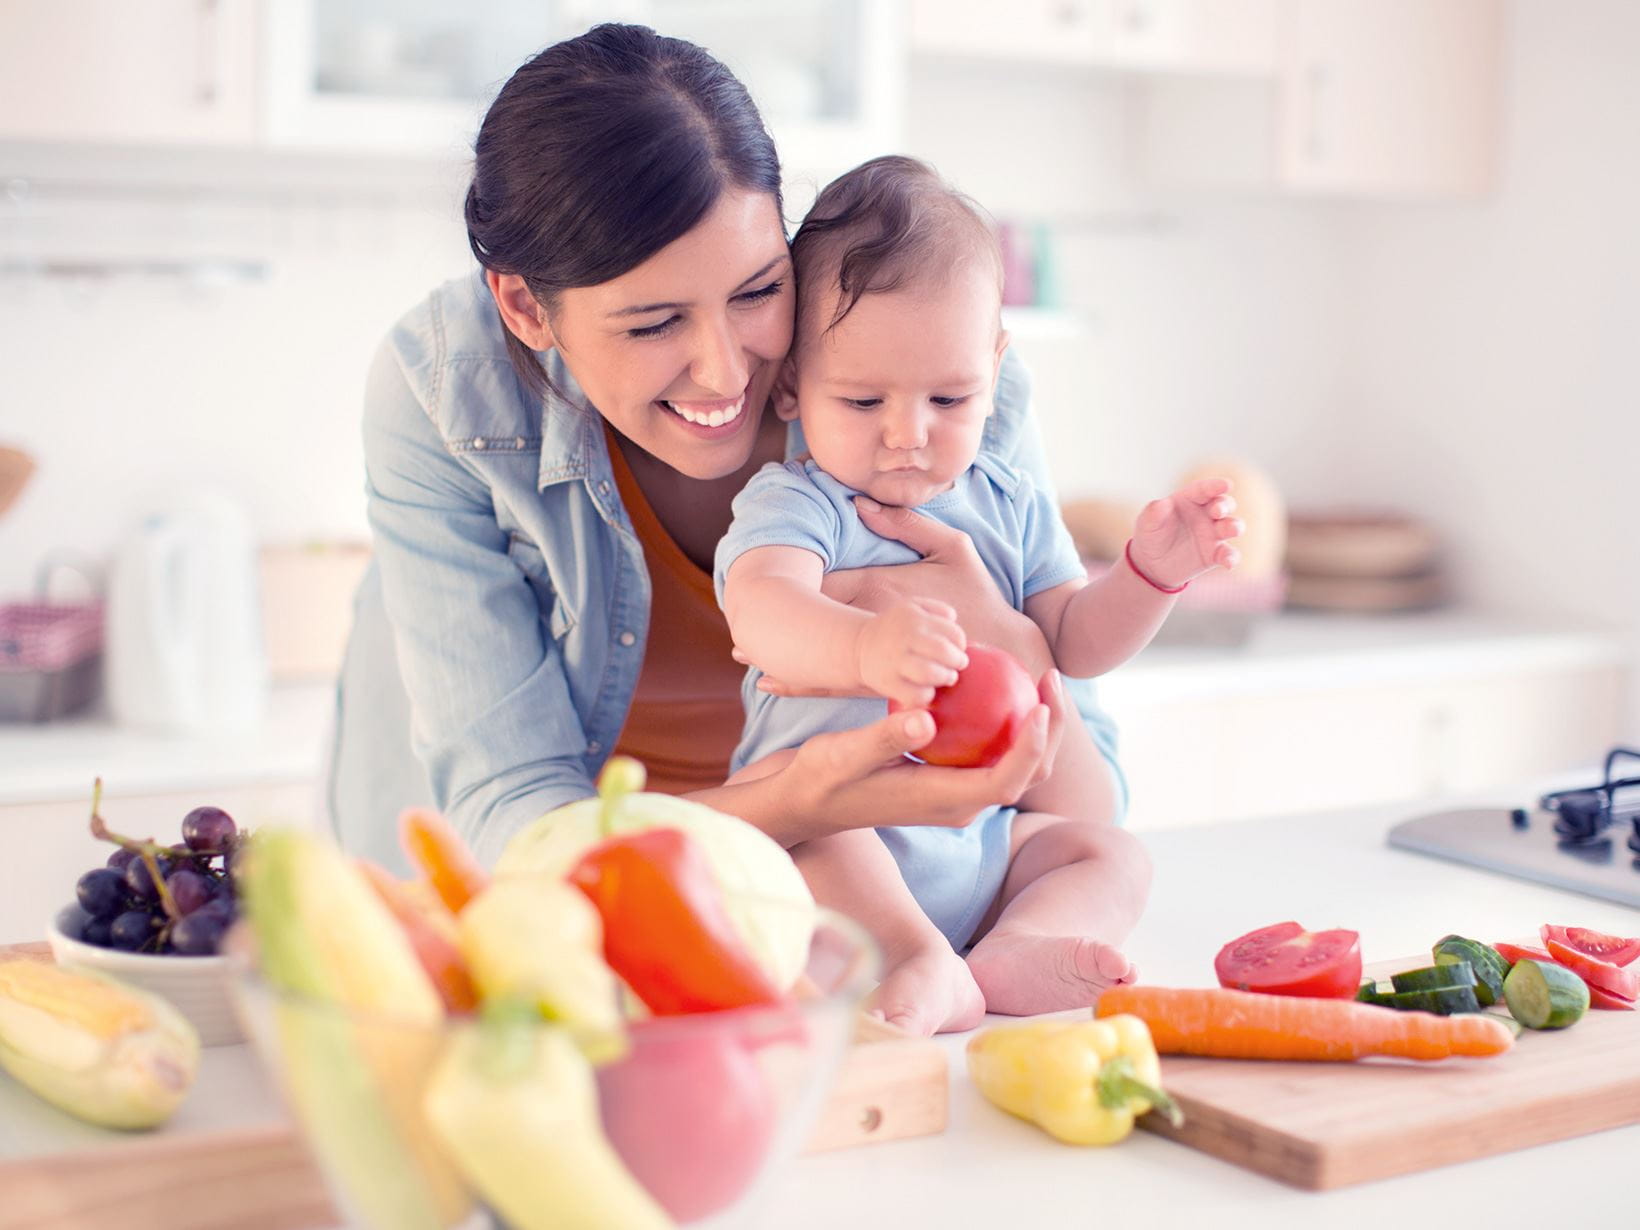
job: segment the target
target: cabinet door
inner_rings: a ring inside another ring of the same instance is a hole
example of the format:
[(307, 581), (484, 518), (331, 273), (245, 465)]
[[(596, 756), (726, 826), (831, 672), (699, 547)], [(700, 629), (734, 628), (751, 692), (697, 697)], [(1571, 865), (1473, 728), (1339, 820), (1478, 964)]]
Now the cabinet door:
[(250, 143), (256, 135), (255, 0), (5, 0), (0, 3), (0, 138), (47, 141), (198, 143)]
[(1277, 0), (1088, 0), (1092, 6), (1092, 55), (1095, 63), (1137, 70), (1191, 73), (1270, 74), (1277, 68)]
[(1007, 5), (991, 0), (910, 0), (910, 45), (913, 52), (1084, 64), (1092, 61), (1096, 38), (1096, 22), (1104, 21), (1109, 0), (1015, 0)]
[(1282, 97), (1279, 125), (1279, 172), (1286, 185), (1307, 190), (1404, 195), (1467, 195), (1485, 191), (1493, 181), (1503, 20), (1499, 0), (1285, 0)]

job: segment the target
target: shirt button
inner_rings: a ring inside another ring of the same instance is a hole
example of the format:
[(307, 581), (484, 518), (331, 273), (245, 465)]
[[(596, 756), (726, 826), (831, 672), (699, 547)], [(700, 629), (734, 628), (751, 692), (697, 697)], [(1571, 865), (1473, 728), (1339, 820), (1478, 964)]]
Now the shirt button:
[(473, 442), (473, 448), (477, 451), (481, 451), (486, 448), (486, 440), (483, 438), (475, 438)]
[(606, 481), (599, 481), (598, 488), (601, 494), (607, 495), (610, 490), (610, 484)]
[(619, 641), (622, 646), (629, 647), (635, 644), (636, 638), (632, 632), (628, 631), (623, 631), (619, 637)]
[(601, 752), (602, 746), (600, 742), (596, 741), (590, 741), (587, 745), (586, 749), (589, 754), (597, 754)]
[(515, 447), (519, 450), (523, 450), (526, 446), (526, 440), (522, 437), (515, 437)]

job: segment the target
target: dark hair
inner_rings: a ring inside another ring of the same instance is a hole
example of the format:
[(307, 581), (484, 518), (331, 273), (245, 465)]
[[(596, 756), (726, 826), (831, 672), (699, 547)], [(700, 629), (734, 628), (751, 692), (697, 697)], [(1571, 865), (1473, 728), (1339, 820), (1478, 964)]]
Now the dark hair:
[[(606, 24), (547, 48), (514, 71), (489, 108), (476, 139), (474, 174), (464, 207), (470, 247), (486, 270), (519, 276), (549, 313), (563, 289), (601, 284), (633, 268), (693, 228), (729, 185), (768, 192), (780, 208), (781, 170), (774, 145), (748, 92), (725, 66), (700, 47), (636, 25)], [(508, 352), (525, 386), (543, 394), (551, 385), (533, 351), (508, 330)]]
[(821, 333), (835, 329), (865, 294), (891, 292), (919, 280), (939, 277), (975, 258), (994, 264), (1001, 293), (1001, 255), (990, 218), (973, 200), (948, 184), (928, 163), (904, 156), (884, 156), (868, 161), (832, 181), (817, 197), (790, 244), (794, 276), (797, 284), (799, 336), (807, 314), (816, 310), (822, 292), (834, 283), (839, 291), (836, 308)]

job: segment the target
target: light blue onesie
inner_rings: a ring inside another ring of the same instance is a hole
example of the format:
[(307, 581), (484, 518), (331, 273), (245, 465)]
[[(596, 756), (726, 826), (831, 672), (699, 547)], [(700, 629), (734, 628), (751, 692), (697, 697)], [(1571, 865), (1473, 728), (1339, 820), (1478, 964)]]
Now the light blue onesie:
[[(951, 488), (918, 507), (916, 511), (967, 533), (1003, 595), (1018, 610), (1027, 597), (1084, 575), (1078, 554), (1051, 501), (1026, 474), (983, 452)], [(860, 522), (851, 500), (857, 494), (806, 459), (765, 465), (734, 500), (733, 522), (716, 550), (714, 580), (720, 602), (729, 565), (747, 550), (774, 545), (800, 547), (819, 555), (826, 571), (915, 562), (920, 556), (904, 544), (876, 536)], [(894, 855), (903, 878), (925, 912), (959, 952), (965, 948), (1006, 878), (1013, 807), (991, 807), (963, 829), (928, 826), (883, 826), (876, 830)], [(884, 699), (777, 698), (756, 690), (760, 671), (750, 668), (741, 687), (747, 722), (730, 766), (734, 771), (775, 751), (797, 746), (815, 734), (861, 727), (885, 715)]]

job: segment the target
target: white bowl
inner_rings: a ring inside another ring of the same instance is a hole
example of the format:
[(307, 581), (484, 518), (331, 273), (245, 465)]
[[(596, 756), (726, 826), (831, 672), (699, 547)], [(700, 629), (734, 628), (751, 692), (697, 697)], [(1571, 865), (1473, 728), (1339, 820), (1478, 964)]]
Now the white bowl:
[(46, 936), (56, 962), (94, 969), (166, 998), (197, 1028), (203, 1046), (239, 1044), (244, 1038), (231, 994), (229, 958), (219, 957), (138, 954), (94, 945), (72, 938), (64, 932), (65, 917), (77, 912), (76, 906), (68, 906), (52, 919)]

